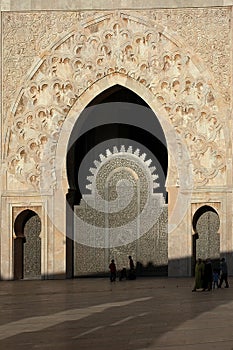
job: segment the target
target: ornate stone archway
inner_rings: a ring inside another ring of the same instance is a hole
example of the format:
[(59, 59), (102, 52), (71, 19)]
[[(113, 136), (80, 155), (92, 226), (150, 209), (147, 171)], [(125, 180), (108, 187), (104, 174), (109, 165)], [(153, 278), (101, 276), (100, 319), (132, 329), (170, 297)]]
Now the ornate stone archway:
[[(207, 184), (211, 186), (227, 185), (225, 168), (227, 156), (225, 142), (229, 139), (221, 119), (222, 114), (227, 114), (227, 106), (220, 97), (213, 78), (197, 55), (190, 49), (172, 32), (159, 25), (156, 20), (145, 21), (124, 11), (114, 11), (103, 15), (97, 14), (90, 20), (78, 21), (70, 31), (61, 32), (61, 39), (40, 54), (40, 58), (22, 82), (18, 96), (5, 123), (5, 148), (4, 157), (6, 164), (6, 190), (10, 191), (16, 188), (22, 188), (27, 191), (43, 195), (50, 193), (49, 206), (52, 213), (50, 218), (62, 235), (55, 239), (54, 250), (58, 249), (62, 262), (64, 251), (62, 245), (65, 229), (64, 216), (58, 216), (64, 209), (64, 201), (58, 209), (58, 213), (54, 213), (54, 205), (60, 200), (59, 183), (67, 186), (63, 163), (70, 133), (75, 121), (82, 110), (98, 93), (117, 83), (130, 88), (140, 95), (156, 113), (160, 121), (171, 150), (175, 144), (177, 153), (174, 161), (170, 152), (169, 176), (168, 187), (180, 187), (179, 163), (184, 163), (192, 172), (194, 182), (191, 187), (200, 188)], [(57, 263), (57, 270), (64, 271), (64, 263)], [(184, 146), (187, 151), (187, 158), (184, 152)], [(190, 189), (190, 182), (185, 187)]]
[[(41, 170), (43, 166), (43, 150), (46, 146), (46, 152), (51, 165), (51, 173), (53, 175), (56, 147), (62, 126), (79, 97), (94, 84), (107, 76), (118, 74), (126, 78), (130, 77), (153, 94), (153, 102), (159, 110), (163, 110), (163, 115), (170, 123), (187, 145), (193, 162), (193, 168), (196, 185), (203, 185), (219, 175), (220, 171), (225, 168), (225, 163), (223, 126), (219, 117), (220, 109), (221, 114), (225, 112), (210, 75), (203, 71), (203, 63), (173, 36), (157, 24), (154, 28), (151, 23), (138, 23), (138, 19), (123, 13), (111, 13), (100, 18), (83, 24), (69, 33), (58, 42), (52, 46), (48, 52), (42, 53), (42, 58), (33, 69), (21, 89), (12, 113), (14, 118), (13, 125), (6, 131), (7, 137), (5, 156), (8, 162), (8, 173), (13, 175), (19, 181), (35, 188), (39, 186)], [(134, 33), (136, 23), (139, 32)]]

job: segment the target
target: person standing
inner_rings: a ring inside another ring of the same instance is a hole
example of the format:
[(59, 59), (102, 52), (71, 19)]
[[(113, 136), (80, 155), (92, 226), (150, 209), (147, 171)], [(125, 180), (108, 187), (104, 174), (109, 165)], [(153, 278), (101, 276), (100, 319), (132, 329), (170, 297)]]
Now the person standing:
[(134, 264), (133, 260), (131, 256), (127, 257), (129, 258), (129, 262), (130, 270), (134, 270)]
[(223, 259), (222, 257), (220, 264), (220, 280), (218, 288), (221, 288), (223, 281), (225, 281), (225, 288), (229, 288), (228, 277), (228, 269), (227, 264), (224, 257)]
[(109, 264), (110, 274), (110, 280), (111, 282), (115, 282), (116, 280), (116, 265), (114, 259), (112, 259), (110, 265)]
[(131, 256), (128, 256), (129, 260), (129, 268), (130, 266), (129, 273), (129, 279), (134, 280), (132, 279), (136, 279), (135, 268), (133, 260)]
[(218, 289), (219, 275), (218, 271), (219, 270), (215, 269), (213, 271), (213, 288), (214, 290), (216, 286)]
[(198, 258), (197, 262), (195, 266), (195, 282), (194, 287), (192, 291), (193, 292), (194, 292), (198, 289), (204, 288), (203, 287), (203, 283), (204, 271), (204, 267), (205, 267), (203, 262), (202, 259)]

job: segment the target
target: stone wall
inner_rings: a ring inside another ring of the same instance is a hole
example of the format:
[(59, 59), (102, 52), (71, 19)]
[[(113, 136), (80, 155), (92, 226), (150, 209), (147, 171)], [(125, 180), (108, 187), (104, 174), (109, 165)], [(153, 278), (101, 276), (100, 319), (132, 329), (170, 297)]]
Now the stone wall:
[[(5, 278), (11, 278), (13, 269), (13, 206), (30, 208), (36, 205), (43, 206), (41, 219), (42, 225), (42, 243), (43, 274), (53, 276), (65, 274), (66, 198), (68, 187), (66, 172), (66, 156), (70, 134), (80, 114), (89, 102), (109, 87), (119, 84), (130, 89), (143, 98), (158, 117), (167, 142), (169, 157), (169, 165), (167, 181), (167, 190), (170, 195), (168, 203), (168, 260), (178, 262), (191, 258), (192, 206), (213, 202), (220, 203), (220, 254), (227, 253), (232, 256), (233, 247), (232, 232), (232, 146), (231, 142), (232, 126), (232, 1), (225, 0), (195, 1), (168, 1), (164, 4), (157, 0), (144, 2), (125, 1), (115, 2), (92, 1), (91, 6), (81, 1), (17, 1), (1, 0), (1, 7), (1, 125), (2, 168), (1, 185), (1, 275)], [(176, 268), (177, 274), (190, 273), (189, 262), (185, 268)], [(171, 267), (170, 274), (176, 274)]]

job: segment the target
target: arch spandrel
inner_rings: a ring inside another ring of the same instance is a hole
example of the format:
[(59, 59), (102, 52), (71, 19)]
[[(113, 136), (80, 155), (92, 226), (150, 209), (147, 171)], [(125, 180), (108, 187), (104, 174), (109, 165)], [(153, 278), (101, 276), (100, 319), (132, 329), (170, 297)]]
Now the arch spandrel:
[[(223, 125), (219, 115), (221, 106), (221, 115), (225, 113), (217, 92), (212, 86), (211, 76), (206, 73), (198, 59), (190, 54), (177, 38), (174, 39), (159, 27), (136, 22), (129, 15), (109, 15), (103, 20), (95, 20), (82, 25), (82, 28), (68, 34), (61, 40), (45, 53), (39, 64), (31, 71), (30, 78), (25, 83), (14, 109), (14, 121), (10, 128), (9, 137), (7, 147), (8, 172), (21, 182), (27, 183), (37, 189), (40, 184), (40, 176), (46, 150), (46, 163), (50, 163), (50, 172), (54, 175), (56, 148), (62, 126), (69, 113), (81, 95), (104, 77), (117, 73), (136, 81), (153, 95), (154, 102), (187, 146), (193, 163), (194, 179), (197, 186), (208, 183), (223, 184), (222, 174), (224, 173), (226, 159), (224, 142)], [(51, 187), (56, 184), (56, 177), (52, 178)], [(221, 172), (221, 181), (217, 180)]]

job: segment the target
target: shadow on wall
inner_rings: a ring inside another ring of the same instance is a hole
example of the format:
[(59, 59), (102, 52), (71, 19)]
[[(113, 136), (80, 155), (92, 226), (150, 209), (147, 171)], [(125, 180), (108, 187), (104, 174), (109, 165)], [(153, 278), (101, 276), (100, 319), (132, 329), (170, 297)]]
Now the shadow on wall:
[(136, 274), (139, 276), (167, 276), (168, 274), (168, 266), (166, 265), (156, 265), (152, 263), (154, 262), (149, 262), (145, 265), (144, 266), (141, 262), (137, 262), (136, 265)]
[[(136, 276), (141, 277), (167, 277), (168, 275), (168, 266), (166, 265), (156, 265), (151, 262), (149, 262), (145, 265), (144, 265), (140, 262), (136, 262), (135, 273), (136, 271)], [(74, 278), (85, 278), (92, 277), (94, 278), (99, 277), (103, 278), (104, 277), (109, 277), (109, 272), (103, 271), (99, 271), (101, 272), (93, 273), (88, 273), (80, 275), (74, 276)], [(123, 268), (124, 267), (118, 266), (117, 267), (117, 275), (120, 276), (120, 273)], [(127, 272), (128, 274), (128, 268), (126, 268)]]
[[(168, 265), (156, 265), (149, 261), (146, 265), (138, 261), (136, 263), (136, 275), (139, 277), (168, 277)], [(170, 260), (169, 265), (173, 266), (172, 267), (173, 271), (177, 271), (177, 275), (175, 272), (172, 277), (192, 277), (194, 276), (195, 263), (195, 259), (190, 257), (186, 257), (186, 258), (174, 260)], [(233, 257), (233, 252), (229, 252), (227, 253), (222, 253), (219, 259), (211, 259), (213, 269), (219, 270), (220, 266), (220, 258), (225, 257), (230, 271), (232, 265)], [(109, 273), (105, 271), (100, 272), (96, 273), (90, 273), (82, 274), (72, 277), (75, 278), (88, 278), (109, 277)], [(123, 267), (124, 266), (117, 266), (118, 275)], [(191, 276), (189, 275), (190, 267), (191, 263), (192, 271)], [(184, 271), (183, 276), (178, 271)], [(229, 273), (230, 277), (233, 274)], [(117, 265), (117, 261), (116, 262)]]
[[(136, 275), (139, 277), (168, 277), (168, 265), (156, 265), (149, 261), (146, 265), (141, 263), (140, 261), (136, 261)], [(177, 275), (173, 273), (173, 277), (182, 277), (178, 270), (185, 271), (183, 277), (189, 277), (193, 277), (194, 275), (195, 264), (196, 262), (194, 258), (186, 257), (186, 258), (174, 260), (170, 260), (169, 265), (173, 266), (173, 269), (177, 271)], [(226, 260), (228, 265), (229, 270), (233, 263), (233, 252), (226, 253), (222, 253), (219, 259), (211, 259), (213, 269), (219, 270), (220, 266), (220, 259), (224, 256)], [(108, 277), (110, 273), (106, 272), (100, 272), (96, 273), (91, 273), (83, 275), (78, 275), (72, 278), (94, 277), (92, 278), (99, 277)], [(189, 268), (191, 263), (192, 268), (192, 272), (191, 276), (188, 274)], [(117, 266), (118, 275), (123, 266)], [(229, 273), (230, 276), (233, 276), (233, 274)]]
[[(149, 262), (145, 265), (138, 261), (136, 263), (136, 273), (138, 277), (168, 277), (168, 265), (155, 265), (151, 262)], [(49, 280), (47, 279), (56, 280), (62, 279), (83, 278), (87, 277), (90, 278), (105, 277), (109, 277), (109, 271), (100, 271), (92, 274), (92, 272), (72, 277), (63, 273), (59, 274), (52, 274), (37, 276), (33, 278), (27, 278), (24, 280)], [(194, 276), (194, 272), (195, 262), (194, 258), (186, 257), (186, 258), (174, 260), (169, 260), (169, 265), (173, 266), (173, 271), (187, 271), (183, 275), (183, 277), (192, 277), (188, 274), (190, 263), (192, 267), (192, 276)], [(225, 258), (228, 266), (229, 272), (229, 276), (233, 276), (231, 266), (233, 266), (233, 252), (229, 252), (220, 254), (220, 259), (213, 259), (212, 264), (213, 268), (219, 269), (220, 264), (220, 260), (223, 256)], [(178, 273), (177, 272), (177, 276), (174, 272), (172, 277), (182, 277), (182, 274)], [(118, 273), (124, 266), (117, 266)], [(0, 280), (6, 280), (1, 274), (0, 276)], [(21, 278), (17, 280), (22, 280)]]

